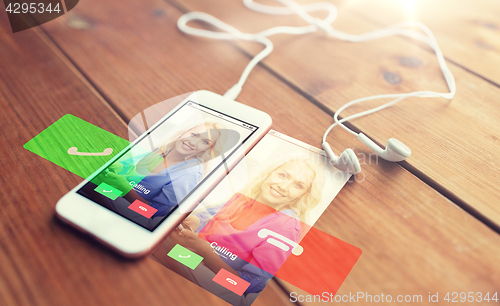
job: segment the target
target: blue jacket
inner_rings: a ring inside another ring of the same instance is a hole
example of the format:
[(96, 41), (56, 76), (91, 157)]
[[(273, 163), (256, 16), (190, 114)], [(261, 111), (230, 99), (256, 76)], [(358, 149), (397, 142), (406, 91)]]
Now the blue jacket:
[[(146, 176), (134, 175), (126, 176), (127, 180), (134, 183), (131, 184), (136, 192), (143, 198), (148, 201), (151, 206), (158, 210), (152, 217), (164, 216), (168, 214), (172, 208), (176, 206), (186, 195), (190, 193), (201, 180), (203, 175), (203, 168), (198, 159), (192, 159), (175, 164), (157, 173), (151, 173)], [(131, 172), (131, 168), (135, 167), (134, 158), (119, 162), (125, 165), (119, 174), (124, 175)]]

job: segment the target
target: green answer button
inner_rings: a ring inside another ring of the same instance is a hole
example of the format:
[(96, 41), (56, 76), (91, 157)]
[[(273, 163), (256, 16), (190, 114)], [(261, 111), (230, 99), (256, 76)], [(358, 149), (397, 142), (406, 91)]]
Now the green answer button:
[(97, 192), (113, 200), (116, 200), (117, 197), (121, 196), (123, 192), (114, 187), (111, 186), (103, 182), (94, 189)]
[(197, 254), (178, 244), (176, 244), (170, 251), (167, 255), (172, 258), (192, 269), (194, 270), (201, 262), (204, 258)]

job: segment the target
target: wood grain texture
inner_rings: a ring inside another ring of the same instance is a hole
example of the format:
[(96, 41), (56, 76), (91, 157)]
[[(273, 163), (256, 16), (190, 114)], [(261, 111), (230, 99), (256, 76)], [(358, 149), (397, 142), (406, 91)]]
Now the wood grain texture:
[[(320, 229), (362, 249), (364, 253), (339, 293), (363, 291), (374, 293), (405, 294), (452, 290), (485, 291), (497, 290), (500, 280), (496, 271), (499, 258), (500, 239), (498, 235), (397, 164), (366, 158), (358, 182), (348, 183), (317, 223)], [(125, 118), (129, 118), (145, 107), (178, 94), (204, 88), (221, 94), (235, 83), (248, 60), (234, 45), (186, 37), (177, 31), (175, 24), (181, 13), (166, 2), (151, 0), (118, 5), (112, 2), (102, 2), (87, 0), (73, 10), (73, 14), (43, 26), (48, 34)], [(251, 75), (238, 101), (268, 112), (274, 119), (273, 128), (307, 143), (318, 146), (324, 129), (331, 123), (331, 117), (279, 79), (287, 76), (287, 69), (302, 73), (305, 80), (298, 88), (316, 88), (316, 95), (333, 97), (338, 104), (351, 94), (364, 94), (374, 91), (399, 90), (381, 80), (374, 82), (368, 73), (361, 73), (358, 79), (351, 80), (354, 73), (348, 71), (336, 82), (339, 92), (333, 91), (327, 71), (311, 70), (295, 57), (293, 64), (277, 77), (259, 65)], [(335, 61), (355, 71), (369, 69), (355, 65), (354, 55), (348, 56), (343, 53), (355, 52), (354, 46), (335, 44), (336, 48), (324, 46), (320, 35), (306, 38), (306, 45), (326, 48), (323, 54), (309, 53), (312, 48), (299, 52), (314, 63), (309, 66), (322, 65), (329, 68), (332, 56), (345, 56)], [(353, 137), (345, 133), (338, 133), (328, 139), (335, 151), (340, 151), (354, 143), (354, 149), (368, 156), (368, 152), (354, 141)], [(213, 8), (226, 7), (228, 14), (237, 10), (240, 21), (235, 21), (235, 26), (246, 21), (245, 28), (256, 27), (249, 22), (239, 3), (237, 8), (228, 2), (213, 2)], [(434, 88), (445, 89), (436, 68), (429, 64)], [(395, 40), (393, 44), (403, 44), (431, 62), (429, 53), (403, 41)], [(290, 37), (283, 37), (279, 47), (291, 50), (298, 48)], [(71, 28), (72, 20), (83, 20), (90, 25), (84, 29)], [(358, 49), (356, 56), (358, 61), (370, 61), (369, 52), (361, 53)], [(292, 57), (283, 51), (269, 57), (269, 62), (277, 61), (277, 57)], [(385, 57), (385, 49), (374, 48), (375, 58)], [(443, 108), (446, 102), (432, 100), (431, 107)], [(370, 130), (384, 137), (383, 130), (372, 125)], [(422, 78), (421, 86), (428, 85), (429, 80)], [(403, 89), (409, 89), (414, 85), (404, 83)], [(393, 57), (386, 59), (388, 67), (392, 62)], [(416, 133), (415, 129), (404, 127), (410, 132)], [(379, 68), (375, 66), (370, 68), (375, 73)], [(267, 303), (262, 297), (256, 302)]]
[[(2, 203), (0, 211), (0, 305), (150, 305), (181, 304), (194, 305), (202, 301), (212, 305), (224, 305), (224, 302), (150, 260), (128, 261), (119, 258), (89, 238), (72, 230), (56, 221), (54, 217), (54, 206), (58, 199), (81, 181), (79, 177), (24, 149), (25, 143), (63, 115), (70, 113), (122, 137), (127, 138), (126, 124), (105, 105), (48, 45), (38, 35), (39, 30), (30, 30), (12, 35), (4, 14), (0, 14), (0, 35), (2, 39), (0, 46), (0, 117), (1, 160), (0, 192)], [(264, 294), (269, 300), (280, 301), (282, 294), (279, 288), (269, 287)]]
[[(452, 101), (436, 98), (412, 98), (379, 113), (352, 122), (355, 127), (385, 147), (386, 140), (394, 136), (412, 149), (412, 155), (408, 160), (409, 165), (422, 173), (427, 182), (459, 201), (462, 206), (488, 220), (500, 229), (500, 207), (497, 203), (500, 196), (499, 175), (500, 165), (496, 160), (496, 152), (500, 146), (500, 126), (498, 122), (500, 110), (494, 102), (500, 94), (500, 89), (479, 77), (452, 63), (448, 63), (457, 81), (457, 95)], [(281, 35), (272, 38), (275, 48), (272, 54), (264, 60), (265, 66), (298, 89), (315, 102), (333, 112), (347, 102), (358, 98), (385, 93), (402, 93), (420, 90), (430, 90), (446, 92), (447, 88), (434, 55), (430, 50), (406, 39), (395, 37), (360, 44), (348, 43), (326, 38), (322, 32), (301, 37)], [(219, 1), (217, 5), (197, 0), (190, 0), (177, 3), (186, 10), (207, 12), (245, 32), (253, 33), (278, 25), (305, 25), (303, 21), (294, 16), (272, 17), (250, 11), (237, 1)], [(381, 28), (378, 24), (351, 12), (368, 10), (360, 2), (342, 5), (338, 19), (334, 24), (337, 29), (350, 33), (358, 34)], [(381, 102), (369, 102), (364, 105), (351, 108), (341, 115), (346, 116), (381, 104)], [(255, 44), (238, 44), (247, 52), (254, 54), (262, 47)], [(335, 135), (344, 131), (333, 129)]]
[(450, 60), (498, 85), (500, 84), (500, 71), (496, 68), (500, 63), (500, 5), (494, 0), (468, 1), (464, 0), (454, 1), (447, 0), (443, 1), (432, 1), (428, 0), (408, 1), (406, 6), (404, 1), (390, 0), (376, 1), (361, 1), (357, 0), (355, 5), (346, 7), (345, 9), (382, 25), (387, 25), (405, 20), (409, 18), (423, 22), (433, 31), (446, 57)]

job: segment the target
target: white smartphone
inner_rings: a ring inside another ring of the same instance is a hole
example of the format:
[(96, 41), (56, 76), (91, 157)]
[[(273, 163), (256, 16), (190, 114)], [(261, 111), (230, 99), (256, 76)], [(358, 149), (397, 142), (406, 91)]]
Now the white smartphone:
[(63, 221), (90, 235), (119, 253), (127, 257), (136, 258), (148, 255), (201, 201), (218, 183), (226, 174), (270, 129), (272, 121), (270, 116), (263, 112), (208, 91), (197, 91), (190, 95), (176, 107), (140, 136), (125, 149), (59, 200), (56, 206), (56, 215)]

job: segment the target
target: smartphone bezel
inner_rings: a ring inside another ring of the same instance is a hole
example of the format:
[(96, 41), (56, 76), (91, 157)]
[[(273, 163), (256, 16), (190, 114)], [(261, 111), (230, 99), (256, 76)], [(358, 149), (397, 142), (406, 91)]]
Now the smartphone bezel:
[[(150, 231), (91, 200), (77, 193), (78, 190), (86, 184), (89, 180), (84, 180), (60, 199), (56, 205), (56, 214), (58, 218), (83, 232), (87, 233), (125, 257), (136, 258), (149, 254), (198, 204), (217, 184), (224, 176), (226, 172), (226, 167), (218, 167), (206, 181), (184, 200), (183, 204), (167, 217), (154, 231)], [(188, 101), (192, 101), (224, 114), (249, 123), (258, 127), (257, 131), (252, 134), (231, 156), (226, 159), (226, 164), (230, 170), (270, 129), (272, 122), (271, 117), (263, 112), (205, 90), (192, 93), (171, 111), (143, 134), (147, 133), (163, 123), (164, 119), (174, 113)], [(93, 177), (115, 161), (121, 154), (121, 152), (90, 176)], [(128, 150), (142, 138), (142, 135), (122, 151)]]

